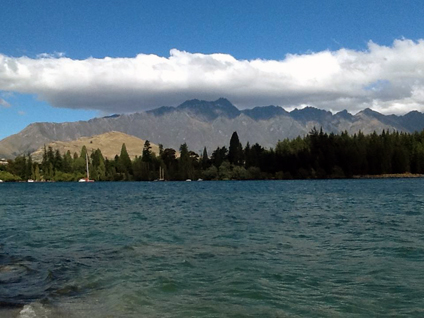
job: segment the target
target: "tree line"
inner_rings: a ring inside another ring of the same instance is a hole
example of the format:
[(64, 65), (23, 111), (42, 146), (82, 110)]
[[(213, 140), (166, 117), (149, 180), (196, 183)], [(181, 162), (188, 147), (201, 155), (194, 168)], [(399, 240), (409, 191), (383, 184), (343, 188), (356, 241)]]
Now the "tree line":
[[(424, 132), (406, 133), (384, 131), (380, 134), (374, 133), (366, 135), (361, 132), (350, 136), (346, 131), (340, 134), (328, 133), (314, 128), (307, 136), (278, 141), (275, 148), (267, 149), (257, 143), (252, 145), (248, 143), (243, 147), (236, 132), (232, 134), (228, 147), (217, 147), (209, 156), (206, 146), (201, 155), (189, 150), (186, 143), (181, 145), (177, 154), (176, 149), (160, 147), (157, 156), (151, 149), (150, 142), (146, 140), (141, 154), (131, 161), (124, 143), (119, 154), (112, 159), (104, 158), (100, 149), (93, 151), (89, 155), (89, 164), (90, 178), (99, 181), (152, 181), (160, 178), (159, 171), (164, 171), (164, 180), (239, 180), (351, 178), (355, 176), (409, 173), (424, 174)], [(41, 163), (34, 162), (30, 155), (19, 156), (0, 167), (0, 179), (7, 181), (15, 181), (31, 179), (38, 181), (75, 181), (85, 176), (86, 170), (86, 156), (87, 150), (84, 145), (79, 153), (70, 154), (70, 150), (63, 154), (49, 147), (45, 147)]]

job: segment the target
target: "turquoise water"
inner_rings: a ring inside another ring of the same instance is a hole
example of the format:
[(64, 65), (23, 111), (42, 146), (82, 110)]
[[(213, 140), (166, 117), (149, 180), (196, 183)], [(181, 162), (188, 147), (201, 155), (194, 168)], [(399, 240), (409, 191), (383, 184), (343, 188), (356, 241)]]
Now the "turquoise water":
[(388, 317), (424, 317), (424, 179), (392, 179), (388, 180), (344, 180), (310, 181), (98, 183), (89, 184), (69, 183), (43, 184), (0, 184), (0, 317)]

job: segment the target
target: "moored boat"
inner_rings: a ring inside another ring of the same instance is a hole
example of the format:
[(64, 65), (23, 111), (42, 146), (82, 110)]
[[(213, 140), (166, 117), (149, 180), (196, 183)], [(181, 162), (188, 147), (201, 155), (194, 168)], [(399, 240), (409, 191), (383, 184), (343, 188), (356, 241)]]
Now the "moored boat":
[(94, 182), (94, 180), (90, 180), (89, 175), (88, 157), (88, 156), (87, 152), (86, 155), (86, 177), (84, 178), (79, 179), (78, 182), (84, 183), (85, 182)]

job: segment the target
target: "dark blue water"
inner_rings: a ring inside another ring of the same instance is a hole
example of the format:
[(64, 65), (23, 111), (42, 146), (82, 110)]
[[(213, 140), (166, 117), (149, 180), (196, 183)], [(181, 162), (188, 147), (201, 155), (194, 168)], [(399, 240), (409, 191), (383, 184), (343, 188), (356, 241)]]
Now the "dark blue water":
[(392, 179), (387, 180), (270, 181), (258, 182), (188, 182), (112, 183), (0, 184), (0, 316), (21, 317), (388, 317), (424, 317), (424, 179)]

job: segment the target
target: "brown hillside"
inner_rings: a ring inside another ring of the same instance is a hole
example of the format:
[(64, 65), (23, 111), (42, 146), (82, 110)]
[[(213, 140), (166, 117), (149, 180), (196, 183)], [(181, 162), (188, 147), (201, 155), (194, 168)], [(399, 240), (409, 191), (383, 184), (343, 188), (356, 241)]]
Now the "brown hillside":
[[(50, 146), (55, 150), (58, 149), (62, 155), (69, 150), (72, 155), (76, 152), (79, 154), (83, 146), (85, 145), (89, 153), (96, 149), (100, 149), (104, 157), (110, 160), (114, 158), (116, 155), (120, 155), (122, 145), (124, 142), (128, 153), (132, 160), (137, 156), (141, 156), (145, 140), (120, 132), (113, 131), (90, 137), (82, 137), (76, 140), (67, 142), (61, 141), (57, 141), (46, 144), (46, 148)], [(34, 161), (41, 162), (43, 154), (43, 147), (41, 147), (31, 154)], [(159, 152), (158, 145), (151, 143), (152, 150), (157, 156)]]

